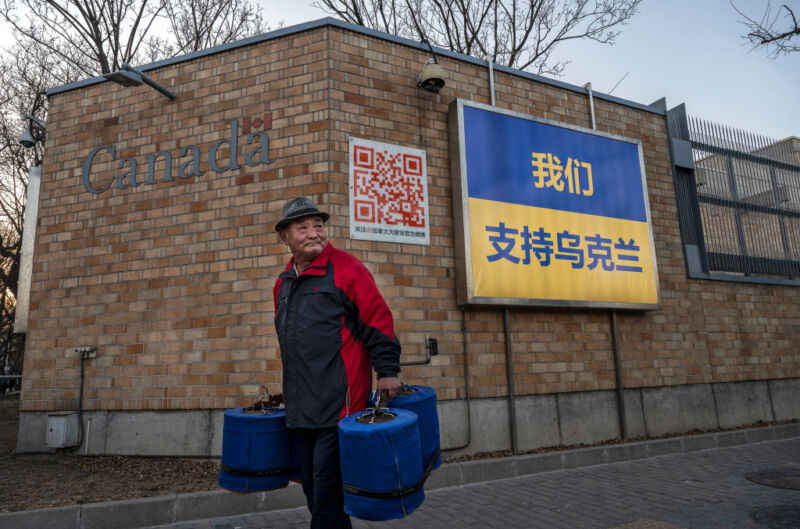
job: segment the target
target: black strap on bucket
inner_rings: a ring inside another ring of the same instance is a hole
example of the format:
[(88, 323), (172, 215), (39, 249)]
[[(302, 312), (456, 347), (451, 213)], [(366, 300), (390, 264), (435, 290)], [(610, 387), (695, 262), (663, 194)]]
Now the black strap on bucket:
[(239, 477), (253, 478), (262, 477), (279, 476), (281, 475), (292, 474), (299, 471), (300, 467), (282, 467), (273, 469), (257, 470), (250, 470), (234, 468), (221, 463), (221, 469), (225, 472), (234, 476)]
[(440, 454), (440, 450), (438, 448), (433, 455), (421, 480), (414, 484), (400, 489), (381, 491), (377, 491), (364, 489), (350, 485), (344, 484), (343, 487), (344, 492), (363, 497), (374, 499), (396, 499), (405, 497), (413, 494), (422, 489), (432, 470), (433, 465)]

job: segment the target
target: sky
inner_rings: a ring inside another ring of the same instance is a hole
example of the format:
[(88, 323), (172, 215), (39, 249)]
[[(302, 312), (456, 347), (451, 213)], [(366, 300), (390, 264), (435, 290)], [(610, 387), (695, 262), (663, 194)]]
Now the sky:
[[(685, 102), (689, 115), (777, 139), (800, 135), (800, 52), (772, 59), (766, 50), (752, 50), (742, 37), (746, 29), (730, 2), (735, 1), (739, 7), (753, 18), (760, 18), (767, 0), (643, 0), (637, 14), (624, 25), (614, 45), (605, 45), (587, 40), (576, 40), (559, 45), (553, 54), (553, 59), (570, 61), (559, 80), (579, 86), (591, 81), (593, 90), (647, 105), (665, 96), (669, 109)], [(313, 0), (255, 0), (263, 9), (265, 18), (275, 27), (281, 22), (286, 27), (330, 16), (322, 10), (312, 6)], [(4, 25), (0, 30), (0, 44), (7, 46), (13, 37)], [(772, 0), (793, 6), (795, 13), (800, 13), (800, 0)]]
[[(594, 90), (607, 94), (613, 89), (612, 95), (646, 105), (666, 96), (668, 109), (685, 102), (689, 115), (777, 139), (800, 135), (800, 52), (770, 60), (766, 51), (752, 50), (742, 37), (746, 29), (729, 0), (644, 0), (635, 16), (625, 25), (613, 46), (583, 40), (564, 43), (554, 52), (554, 58), (571, 61), (558, 80), (580, 86), (590, 81)], [(328, 16), (325, 12), (312, 6), (310, 0), (259, 0), (266, 17), (273, 25), (282, 20), (286, 27)], [(760, 0), (736, 0), (738, 7), (753, 18), (760, 18), (766, 1)], [(791, 7), (797, 5), (796, 13), (800, 12), (800, 1), (782, 0)]]

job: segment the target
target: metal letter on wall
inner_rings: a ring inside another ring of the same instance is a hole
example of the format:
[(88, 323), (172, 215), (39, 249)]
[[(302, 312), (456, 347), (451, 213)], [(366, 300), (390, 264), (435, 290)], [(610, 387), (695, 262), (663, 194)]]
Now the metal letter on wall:
[(350, 235), (352, 239), (360, 239), (412, 244), (430, 244), (430, 220), (428, 204), (426, 156), (423, 150), (350, 137), (349, 161), (350, 189)]
[(451, 160), (457, 245), (458, 304), (485, 304), (655, 309), (659, 307), (658, 278), (642, 152), (640, 141), (537, 118), (457, 99), (450, 106)]

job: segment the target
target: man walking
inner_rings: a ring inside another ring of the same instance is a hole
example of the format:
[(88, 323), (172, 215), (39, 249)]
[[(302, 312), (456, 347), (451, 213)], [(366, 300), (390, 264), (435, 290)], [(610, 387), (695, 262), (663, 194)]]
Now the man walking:
[(311, 529), (351, 528), (350, 518), (344, 513), (337, 422), (348, 414), (365, 409), (372, 379), (371, 367), (377, 372), (379, 391), (387, 391), (390, 399), (401, 389), (398, 381), (400, 345), (394, 334), (393, 318), (370, 273), (359, 260), (329, 243), (324, 224), (329, 217), (304, 196), (288, 200), (282, 209), (282, 217), (275, 227), (281, 241), (289, 247), (292, 257), (274, 285), (275, 324), (279, 340), (283, 370), (283, 390), (287, 424), (295, 447), (299, 448), (303, 488), (312, 517)]

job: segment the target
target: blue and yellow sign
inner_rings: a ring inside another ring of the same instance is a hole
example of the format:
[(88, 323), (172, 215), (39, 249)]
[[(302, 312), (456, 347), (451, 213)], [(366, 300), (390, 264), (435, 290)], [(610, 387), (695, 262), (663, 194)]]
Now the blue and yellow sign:
[(483, 105), (458, 100), (451, 104), (451, 134), (458, 147), (453, 160), (457, 224), (463, 222), (460, 275), (459, 302), (463, 304), (570, 306), (653, 309), (659, 306), (657, 273), (640, 141), (537, 119)]

